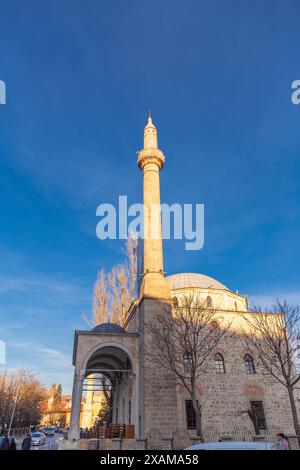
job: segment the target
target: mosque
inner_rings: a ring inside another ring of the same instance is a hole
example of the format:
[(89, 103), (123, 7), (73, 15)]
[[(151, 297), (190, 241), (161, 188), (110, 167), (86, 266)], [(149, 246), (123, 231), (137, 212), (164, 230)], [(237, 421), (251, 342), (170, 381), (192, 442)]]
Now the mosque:
[[(203, 274), (183, 273), (165, 276), (163, 261), (163, 248), (161, 232), (161, 215), (150, 210), (152, 204), (160, 204), (160, 171), (165, 163), (165, 156), (158, 146), (157, 130), (150, 115), (144, 131), (143, 148), (138, 153), (137, 163), (143, 175), (143, 203), (148, 209), (146, 222), (150, 228), (154, 224), (160, 227), (160, 236), (144, 238), (143, 247), (143, 271), (138, 296), (131, 304), (125, 324), (121, 326), (109, 323), (97, 325), (90, 331), (76, 331), (74, 340), (73, 363), (75, 367), (70, 425), (68, 437), (70, 442), (80, 438), (80, 405), (85, 383), (92, 374), (102, 373), (118, 384), (113, 400), (113, 423), (132, 427), (134, 440), (143, 440), (152, 429), (158, 429), (161, 436), (168, 438), (183, 428), (191, 434), (195, 432), (195, 418), (190, 398), (185, 390), (175, 382), (173, 375), (164, 368), (154, 367), (148, 353), (152, 343), (148, 324), (159, 313), (166, 316), (166, 306), (171, 310), (172, 303), (187, 294), (196, 295), (205, 300), (208, 308), (217, 308), (218, 322), (231, 322), (232, 329), (238, 331), (248, 312), (247, 298), (234, 292), (221, 282)], [(258, 426), (262, 433), (269, 430), (293, 432), (292, 418), (285, 389), (279, 383), (271, 383), (262, 374), (257, 374), (255, 360), (245, 348), (244, 343), (236, 337), (222, 341), (208, 359), (208, 371), (204, 380), (197, 384), (198, 399), (203, 404), (202, 417), (204, 434), (214, 431), (220, 436), (233, 433), (233, 429), (243, 429), (253, 434), (253, 426), (247, 412), (251, 409), (256, 415)]]

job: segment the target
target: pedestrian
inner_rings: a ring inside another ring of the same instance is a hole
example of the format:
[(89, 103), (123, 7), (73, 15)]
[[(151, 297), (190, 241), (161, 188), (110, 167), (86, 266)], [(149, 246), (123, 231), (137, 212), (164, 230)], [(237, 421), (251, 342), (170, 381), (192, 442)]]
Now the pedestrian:
[(31, 444), (31, 436), (32, 435), (28, 434), (27, 435), (24, 439), (22, 443), (22, 450), (30, 450)]
[(287, 439), (285, 437), (284, 433), (279, 433), (275, 436), (277, 436), (277, 440), (278, 440), (276, 448), (278, 449), (276, 450), (289, 450), (289, 445)]
[(9, 440), (6, 432), (4, 432), (4, 433), (1, 440), (0, 450), (9, 450)]
[(9, 450), (17, 450), (16, 443), (15, 439), (13, 437), (9, 446)]

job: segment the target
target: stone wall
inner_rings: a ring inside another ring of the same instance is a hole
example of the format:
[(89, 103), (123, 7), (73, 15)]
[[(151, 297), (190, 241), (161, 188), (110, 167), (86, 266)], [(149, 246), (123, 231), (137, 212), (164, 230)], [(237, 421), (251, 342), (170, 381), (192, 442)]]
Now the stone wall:
[(153, 346), (151, 336), (149, 332), (149, 326), (157, 314), (163, 315), (167, 314), (168, 305), (162, 302), (149, 299), (144, 299), (140, 305), (141, 324), (144, 324), (144, 331), (140, 331), (141, 345), (140, 359), (141, 369), (140, 375), (142, 382), (141, 390), (144, 392), (144, 406), (142, 412), (144, 420), (143, 426), (144, 430), (144, 438), (152, 428), (158, 428), (163, 436), (170, 437), (178, 424), (177, 395), (174, 377), (170, 372), (154, 363), (151, 354)]
[[(248, 415), (239, 413), (250, 408), (250, 400), (261, 400), (263, 403), (267, 427), (275, 432), (293, 433), (294, 429), (288, 395), (285, 388), (281, 384), (276, 383), (260, 373), (250, 375), (246, 374), (245, 366), (243, 358), (247, 352), (240, 337), (236, 335), (221, 342), (219, 346), (211, 355), (207, 362), (207, 370), (198, 383), (198, 399), (202, 406), (202, 424), (204, 428), (218, 431), (220, 435), (225, 434), (232, 434), (234, 429), (244, 428), (254, 433), (253, 426)], [(190, 398), (186, 390), (182, 387), (178, 387), (178, 405), (179, 427), (186, 427), (185, 400)], [(225, 374), (216, 373), (214, 358), (215, 352), (221, 352), (225, 362)]]

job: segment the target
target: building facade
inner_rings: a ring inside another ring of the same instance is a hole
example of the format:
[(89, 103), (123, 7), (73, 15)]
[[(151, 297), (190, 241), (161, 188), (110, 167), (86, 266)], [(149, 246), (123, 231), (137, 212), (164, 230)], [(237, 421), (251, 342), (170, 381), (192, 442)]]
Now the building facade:
[[(68, 428), (70, 424), (71, 411), (72, 407), (72, 399), (71, 395), (62, 395), (59, 403), (55, 403), (55, 396), (57, 389), (56, 384), (52, 384), (48, 393), (48, 399), (44, 402), (43, 411), (40, 424), (43, 426), (54, 426)], [(99, 412), (103, 403), (104, 397), (102, 392), (93, 390), (92, 384), (93, 380), (91, 376), (87, 382), (87, 389), (81, 398), (80, 411), (80, 422), (79, 424), (81, 429), (90, 429), (96, 424)]]
[(91, 374), (104, 373), (115, 386), (113, 409), (113, 423), (133, 425), (136, 439), (143, 439), (155, 428), (163, 437), (168, 438), (183, 429), (190, 433), (195, 433), (195, 420), (190, 398), (182, 387), (177, 384), (173, 375), (165, 369), (154, 365), (151, 356), (151, 350), (154, 346), (149, 327), (156, 315), (172, 315), (172, 305), (188, 293), (204, 300), (208, 307), (216, 310), (216, 319), (219, 324), (230, 322), (234, 334), (223, 339), (207, 360), (207, 374), (197, 385), (197, 399), (201, 402), (203, 431), (209, 440), (210, 431), (219, 437), (225, 434), (232, 434), (233, 429), (245, 429), (250, 433), (254, 433), (251, 415), (255, 414), (259, 429), (262, 433), (268, 430), (290, 432), (294, 431), (287, 393), (284, 388), (257, 373), (255, 360), (245, 348), (239, 332), (248, 314), (248, 299), (232, 291), (218, 281), (202, 274), (182, 273), (166, 277), (164, 271), (160, 212), (151, 208), (160, 205), (160, 172), (165, 163), (165, 157), (157, 144), (157, 130), (150, 115), (144, 131), (144, 147), (138, 154), (138, 165), (143, 175), (143, 191), (145, 236), (143, 250), (143, 274), (138, 298), (131, 304), (124, 327), (108, 323), (96, 326), (92, 331), (75, 331), (73, 362), (75, 367), (69, 440), (79, 439), (80, 405), (84, 385)]

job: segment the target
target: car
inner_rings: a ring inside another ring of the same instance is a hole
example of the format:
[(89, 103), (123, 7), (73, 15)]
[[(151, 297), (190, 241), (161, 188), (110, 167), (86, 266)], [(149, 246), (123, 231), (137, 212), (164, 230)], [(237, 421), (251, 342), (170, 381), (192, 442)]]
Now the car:
[(40, 432), (34, 432), (32, 433), (31, 434), (31, 444), (32, 446), (37, 445), (41, 445), (45, 444), (46, 440), (46, 436), (44, 433)]
[(197, 444), (188, 447), (183, 450), (187, 450), (195, 451), (206, 450), (262, 450), (275, 450), (276, 448), (274, 444), (270, 442), (257, 442), (249, 441), (251, 442), (237, 441), (222, 441), (220, 442), (212, 442)]
[(54, 437), (55, 433), (55, 428), (53, 427), (45, 427), (42, 432), (47, 436), (49, 436)]

